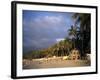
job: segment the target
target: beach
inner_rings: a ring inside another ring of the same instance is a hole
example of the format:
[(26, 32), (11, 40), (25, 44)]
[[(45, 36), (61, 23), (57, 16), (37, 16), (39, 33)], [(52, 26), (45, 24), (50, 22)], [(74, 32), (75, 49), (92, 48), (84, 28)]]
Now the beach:
[(44, 58), (38, 59), (26, 60), (28, 59), (25, 60), (24, 58), (23, 63), (23, 69), (35, 69), (48, 68), (57, 68), (70, 67), (79, 67), (90, 66), (91, 65), (90, 62), (91, 64), (90, 60), (63, 60), (62, 57), (57, 57), (59, 58)]

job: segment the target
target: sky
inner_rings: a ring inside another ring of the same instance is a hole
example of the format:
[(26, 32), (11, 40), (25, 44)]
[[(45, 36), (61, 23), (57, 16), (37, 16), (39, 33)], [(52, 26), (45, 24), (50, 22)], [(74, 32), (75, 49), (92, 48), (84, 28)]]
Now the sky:
[(72, 16), (74, 13), (63, 12), (59, 12), (43, 11), (39, 11), (27, 10), (23, 10), (23, 47), (24, 53), (29, 52), (27, 51), (37, 50), (44, 49), (49, 47), (55, 44), (59, 41), (64, 39), (64, 38), (68, 36), (68, 29), (70, 29), (70, 26), (74, 24), (74, 20), (73, 20)]

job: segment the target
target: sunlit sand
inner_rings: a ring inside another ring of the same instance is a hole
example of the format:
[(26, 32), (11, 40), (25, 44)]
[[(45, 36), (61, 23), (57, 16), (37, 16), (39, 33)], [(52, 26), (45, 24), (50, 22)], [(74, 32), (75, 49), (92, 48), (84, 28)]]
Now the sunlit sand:
[(90, 66), (90, 60), (65, 60), (61, 57), (57, 57), (55, 58), (45, 58), (37, 59), (27, 60), (23, 60), (23, 69), (35, 69), (48, 68), (56, 68), (69, 67), (79, 67)]

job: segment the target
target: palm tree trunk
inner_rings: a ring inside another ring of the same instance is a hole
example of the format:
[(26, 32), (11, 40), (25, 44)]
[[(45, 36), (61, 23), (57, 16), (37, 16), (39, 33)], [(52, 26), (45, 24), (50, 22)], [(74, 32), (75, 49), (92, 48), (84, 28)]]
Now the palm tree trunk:
[(84, 56), (84, 34), (82, 32), (82, 56)]
[(76, 45), (75, 44), (75, 38), (74, 41), (74, 50)]

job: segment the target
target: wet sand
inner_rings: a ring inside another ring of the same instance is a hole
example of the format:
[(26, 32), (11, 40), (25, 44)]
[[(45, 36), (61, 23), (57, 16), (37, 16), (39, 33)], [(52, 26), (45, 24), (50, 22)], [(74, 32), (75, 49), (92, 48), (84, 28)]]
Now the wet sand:
[(60, 58), (57, 58), (53, 59), (39, 59), (27, 60), (23, 60), (23, 69), (35, 69), (48, 68), (56, 68), (69, 67), (79, 67), (90, 66), (90, 60), (64, 60)]

